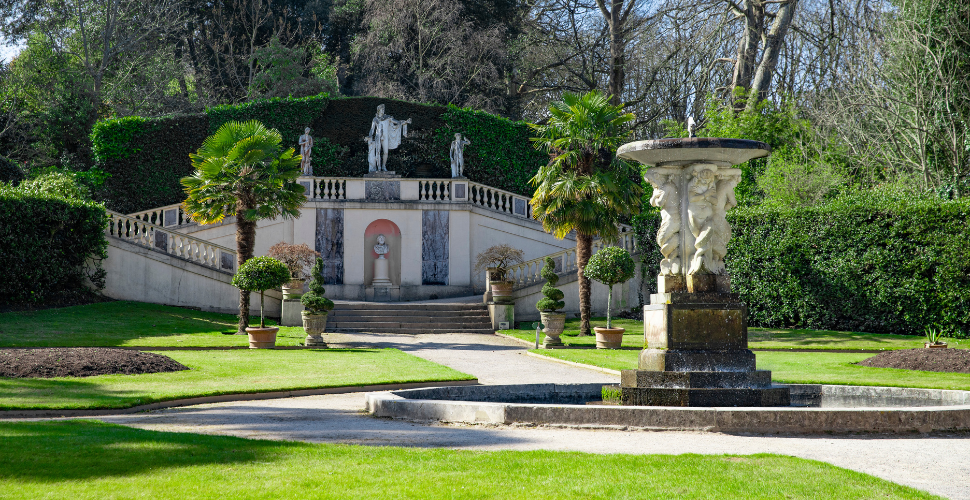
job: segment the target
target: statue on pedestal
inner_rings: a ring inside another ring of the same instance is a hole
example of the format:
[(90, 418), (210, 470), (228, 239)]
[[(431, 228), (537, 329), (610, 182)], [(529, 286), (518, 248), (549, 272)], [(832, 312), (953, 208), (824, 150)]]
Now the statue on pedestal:
[(378, 254), (378, 258), (374, 262), (374, 273), (371, 285), (376, 288), (387, 288), (393, 285), (389, 277), (389, 260), (384, 257), (389, 251), (389, 247), (386, 243), (385, 235), (380, 234), (377, 239), (377, 244), (373, 247), (374, 252)]
[(455, 140), (451, 143), (450, 154), (452, 178), (463, 177), (463, 170), (464, 164), (463, 147), (472, 143), (468, 140), (459, 133), (455, 133)]
[(407, 125), (411, 123), (411, 119), (400, 121), (384, 113), (385, 106), (382, 104), (377, 107), (377, 113), (373, 120), (368, 137), (368, 143), (371, 149), (380, 148), (376, 155), (369, 155), (369, 172), (386, 171), (387, 158), (389, 150), (398, 148), (402, 139), (407, 137)]
[(313, 173), (311, 162), (311, 157), (313, 144), (313, 140), (310, 135), (311, 129), (307, 126), (303, 135), (300, 136), (298, 143), (300, 147), (301, 163), (301, 170), (303, 175), (307, 176), (311, 176)]
[(385, 254), (387, 254), (389, 250), (389, 246), (386, 244), (386, 240), (384, 234), (380, 234), (377, 239), (377, 243), (374, 247), (374, 251), (378, 254), (378, 259), (385, 259)]

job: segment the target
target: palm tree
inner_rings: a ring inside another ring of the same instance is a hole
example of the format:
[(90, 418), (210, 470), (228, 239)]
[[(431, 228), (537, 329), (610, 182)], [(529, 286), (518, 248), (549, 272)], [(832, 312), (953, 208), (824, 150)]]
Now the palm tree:
[[(189, 154), (196, 172), (180, 180), (188, 196), (182, 207), (200, 224), (216, 223), (230, 216), (236, 216), (236, 242), (239, 267), (253, 256), (256, 232), (256, 221), (267, 218), (299, 216), (299, 208), (306, 199), (303, 187), (295, 182), (301, 172), (300, 165), (301, 157), (291, 148), (281, 152), (280, 144), (283, 140), (276, 129), (268, 129), (257, 120), (244, 122), (231, 121), (224, 124), (212, 135), (207, 138), (195, 154)], [(240, 290), (239, 313), (239, 332), (244, 333), (248, 325), (250, 292)]]
[(615, 241), (619, 234), (617, 225), (621, 218), (639, 213), (642, 191), (637, 180), (639, 173), (633, 166), (615, 157), (615, 151), (629, 134), (628, 123), (634, 119), (633, 114), (622, 112), (622, 106), (610, 104), (609, 97), (595, 90), (583, 95), (564, 92), (561, 102), (550, 104), (550, 117), (544, 125), (533, 125), (539, 136), (533, 140), (537, 148), (548, 150), (551, 159), (530, 181), (536, 189), (531, 201), (534, 217), (542, 222), (544, 229), (560, 239), (575, 230), (577, 245), (577, 259), (582, 335), (590, 335), (590, 281), (584, 274), (594, 238), (599, 237), (608, 242)]

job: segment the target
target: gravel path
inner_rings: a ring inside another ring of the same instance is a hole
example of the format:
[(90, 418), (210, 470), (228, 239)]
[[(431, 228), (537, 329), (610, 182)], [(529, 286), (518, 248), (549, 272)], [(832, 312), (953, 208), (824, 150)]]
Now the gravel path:
[[(970, 499), (970, 435), (898, 436), (769, 436), (690, 432), (657, 432), (537, 427), (426, 424), (371, 417), (362, 411), (365, 395), (359, 393), (259, 401), (226, 403), (162, 410), (145, 414), (105, 417), (98, 419), (146, 429), (316, 442), (431, 447), (483, 450), (562, 450), (604, 453), (659, 454), (738, 454), (773, 453), (819, 460), (954, 499)], [(526, 356), (522, 345), (502, 337), (483, 335), (331, 335), (329, 340), (348, 345), (394, 347), (476, 376), (485, 384), (560, 382), (616, 382), (616, 376)]]

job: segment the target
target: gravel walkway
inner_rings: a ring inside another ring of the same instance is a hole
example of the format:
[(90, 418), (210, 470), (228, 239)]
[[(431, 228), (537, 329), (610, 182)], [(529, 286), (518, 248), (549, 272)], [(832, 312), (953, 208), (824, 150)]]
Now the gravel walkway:
[[(951, 498), (970, 500), (970, 435), (898, 436), (768, 436), (691, 432), (656, 432), (566, 428), (426, 424), (374, 418), (363, 412), (363, 393), (272, 400), (216, 404), (163, 410), (145, 414), (105, 417), (101, 420), (147, 429), (316, 442), (453, 448), (480, 450), (563, 450), (599, 453), (662, 454), (738, 454), (773, 453), (823, 461)], [(526, 356), (522, 344), (494, 335), (407, 335), (331, 334), (329, 340), (348, 345), (394, 347), (476, 376), (485, 384), (560, 382), (616, 382), (616, 376)]]

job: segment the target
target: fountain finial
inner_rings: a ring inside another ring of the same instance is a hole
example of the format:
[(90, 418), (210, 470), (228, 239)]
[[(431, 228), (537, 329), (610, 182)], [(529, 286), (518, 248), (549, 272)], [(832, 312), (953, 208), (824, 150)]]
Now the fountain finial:
[(692, 138), (696, 137), (695, 131), (695, 127), (696, 123), (692, 115), (687, 120), (687, 125), (688, 135), (691, 139)]

